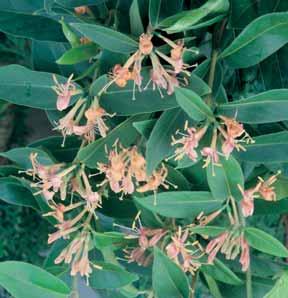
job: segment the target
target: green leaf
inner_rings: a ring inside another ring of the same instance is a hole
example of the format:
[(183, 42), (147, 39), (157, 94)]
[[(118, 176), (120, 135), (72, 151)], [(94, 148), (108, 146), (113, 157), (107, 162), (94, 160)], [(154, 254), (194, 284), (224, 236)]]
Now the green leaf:
[(201, 98), (201, 97), (191, 90), (184, 88), (178, 88), (176, 90), (175, 89), (176, 99), (180, 107), (186, 112), (188, 116), (197, 121), (201, 121), (207, 118), (207, 119), (212, 120), (214, 119), (213, 113), (211, 110), (205, 103)]
[(237, 161), (231, 155), (228, 161), (225, 157), (220, 157), (220, 162), (221, 166), (213, 166), (211, 162), (206, 169), (208, 184), (212, 194), (216, 199), (220, 199), (224, 200), (231, 196), (238, 200), (242, 200), (242, 196), (238, 188), (238, 184), (244, 189), (244, 178), (243, 173), (241, 167)]
[(57, 3), (65, 7), (71, 8), (78, 7), (82, 5), (100, 5), (109, 0), (53, 0)]
[(43, 8), (43, 4), (44, 0), (35, 1), (33, 0), (24, 0), (26, 1), (20, 0), (2, 0), (0, 4), (0, 10), (9, 11), (18, 11), (29, 13), (31, 13), (42, 8)]
[(52, 19), (42, 16), (22, 13), (9, 11), (0, 11), (0, 31), (9, 34), (20, 37), (45, 41), (50, 41), (61, 42), (65, 41), (65, 37), (63, 34), (62, 29), (60, 24)]
[(30, 159), (30, 154), (33, 153), (37, 153), (37, 160), (38, 160), (40, 164), (46, 165), (50, 165), (54, 164), (54, 162), (51, 158), (46, 152), (39, 149), (33, 148), (23, 147), (21, 148), (16, 148), (9, 150), (10, 151), (0, 153), (0, 157), (1, 156), (8, 159), (12, 161), (24, 169), (31, 169), (32, 165)]
[(149, 138), (154, 126), (157, 121), (157, 119), (151, 119), (142, 121), (136, 122), (134, 122), (133, 125), (138, 132), (144, 137), (147, 139)]
[(278, 50), (288, 42), (288, 34), (287, 30), (288, 20), (288, 15), (287, 11), (282, 13), (273, 13), (267, 14), (256, 19), (248, 25), (234, 41), (225, 49), (220, 57), (226, 60), (229, 65), (234, 68), (244, 68), (258, 64), (260, 62)]
[(217, 284), (217, 282), (209, 275), (204, 273), (204, 275), (203, 273), (206, 282), (208, 286), (209, 290), (211, 294), (214, 298), (222, 298), (222, 296)]
[(98, 46), (92, 43), (81, 45), (80, 46), (72, 48), (63, 54), (56, 62), (59, 64), (65, 65), (69, 65), (78, 63), (89, 60), (92, 57), (96, 56), (99, 51), (99, 50)]
[[(6, 101), (19, 105), (48, 110), (55, 110), (56, 108), (57, 95), (52, 88), (55, 84), (51, 73), (33, 71), (19, 65), (11, 65), (0, 67), (0, 98)], [(68, 80), (61, 76), (55, 75), (60, 83), (64, 83)], [(70, 104), (72, 104), (80, 97), (78, 95), (72, 97)], [(75, 83), (77, 89), (81, 91), (81, 87)]]
[(186, 115), (181, 109), (177, 108), (166, 111), (162, 114), (156, 123), (153, 129), (146, 145), (146, 150), (147, 172), (149, 176), (162, 160), (167, 157), (172, 156), (175, 150), (171, 144), (172, 140), (172, 137), (179, 128), (183, 128), (184, 124), (187, 119)]
[(218, 114), (230, 117), (237, 115), (237, 120), (244, 123), (252, 123), (250, 124), (263, 123), (277, 122), (279, 121), (288, 120), (288, 89), (279, 89), (277, 90), (272, 90), (265, 92), (259, 94), (245, 99), (238, 100), (234, 102), (220, 105), (217, 111)]
[(288, 132), (284, 131), (282, 132), (269, 134), (257, 137), (254, 138), (255, 142), (254, 144), (250, 144), (245, 146), (246, 150), (247, 151), (235, 152), (235, 156), (240, 159), (244, 161), (258, 163), (270, 164), (277, 163), (288, 162), (288, 154), (287, 156), (288, 148)]
[(138, 134), (136, 130), (133, 126), (133, 123), (142, 120), (147, 119), (147, 115), (138, 116), (134, 116), (130, 118), (123, 122), (111, 131), (105, 138), (101, 138), (90, 144), (78, 152), (77, 159), (83, 163), (87, 166), (91, 168), (97, 168), (97, 162), (107, 162), (107, 155), (105, 151), (106, 149), (111, 150), (112, 146), (118, 138), (120, 143), (124, 146), (128, 146), (132, 144), (135, 140)]
[(240, 285), (243, 283), (242, 281), (236, 274), (223, 263), (219, 260), (215, 259), (213, 265), (202, 265), (200, 269), (200, 271), (205, 273), (209, 275), (214, 278), (214, 279), (222, 282), (225, 283), (233, 285)]
[(163, 27), (166, 32), (171, 33), (175, 33), (193, 29), (199, 28), (210, 25), (220, 20), (224, 17), (229, 8), (229, 0), (209, 0), (199, 8), (191, 11), (184, 11), (172, 16), (165, 19), (160, 23), (160, 27)]
[(138, 37), (139, 36), (144, 32), (144, 28), (142, 22), (141, 17), (139, 4), (139, 0), (133, 0), (129, 12), (130, 19), (131, 33), (136, 36)]
[(210, 236), (214, 237), (217, 236), (222, 233), (226, 231), (227, 229), (226, 227), (210, 226), (195, 226), (188, 229), (194, 233), (202, 235)]
[(120, 53), (128, 54), (137, 51), (138, 47), (138, 43), (126, 35), (122, 33), (118, 32), (106, 27), (98, 25), (82, 23), (72, 23), (70, 25), (82, 34), (90, 39), (94, 42), (99, 45), (103, 48), (109, 50), (113, 52)]
[[(178, 107), (175, 97), (175, 94), (168, 96), (164, 90), (162, 98), (158, 90), (154, 90), (151, 84), (141, 92), (136, 87), (135, 94), (135, 100), (133, 100), (133, 89), (135, 89), (133, 82), (129, 81), (125, 88), (120, 88), (113, 84), (105, 93), (101, 95), (100, 102), (102, 107), (109, 112), (113, 113), (114, 111), (117, 115), (125, 116), (130, 115), (147, 113), (167, 110)], [(205, 82), (195, 75), (192, 74), (189, 80), (189, 85), (186, 87), (191, 89), (200, 96), (204, 96), (210, 92), (210, 89)], [(91, 95), (97, 96), (99, 91), (104, 85), (108, 83), (108, 80), (106, 76), (102, 76), (94, 82), (94, 83), (91, 87)], [(150, 78), (150, 74), (149, 69), (145, 68), (141, 74), (143, 77), (143, 86), (146, 86)]]
[(189, 283), (187, 278), (184, 272), (158, 248), (154, 246), (154, 257), (152, 278), (152, 282), (153, 288), (157, 297), (160, 298), (176, 297), (179, 298), (189, 298)]
[(281, 257), (288, 257), (288, 251), (287, 249), (281, 242), (265, 232), (256, 228), (250, 227), (248, 227), (244, 229), (245, 237), (247, 240), (250, 246), (258, 250), (271, 255)]
[(286, 271), (284, 272), (283, 272), (281, 276), (277, 281), (275, 285), (264, 297), (265, 298), (284, 298), (287, 296), (288, 288), (288, 272)]
[(153, 27), (157, 27), (158, 23), (159, 23), (159, 19), (161, 4), (162, 0), (149, 0), (149, 17), (150, 23), (152, 26)]
[(0, 200), (2, 200), (10, 204), (21, 206), (31, 207), (35, 209), (38, 209), (38, 204), (37, 204), (33, 195), (28, 189), (21, 185), (17, 179), (4, 177), (5, 178), (0, 178)]
[(102, 269), (94, 269), (92, 273), (89, 278), (89, 284), (92, 288), (99, 289), (118, 289), (135, 281), (138, 280), (138, 276), (129, 272), (118, 266), (113, 264), (108, 263), (98, 262), (97, 265), (102, 267)]
[(18, 298), (40, 298), (69, 298), (70, 291), (66, 284), (62, 281), (49, 273), (33, 265), (27, 263), (12, 261), (8, 261), (0, 263), (0, 285), (8, 291), (13, 297)]
[(63, 141), (63, 137), (61, 136), (52, 136), (45, 138), (36, 140), (36, 141), (28, 145), (28, 147), (33, 148), (37, 148), (43, 151), (47, 151), (53, 155), (56, 159), (57, 160), (63, 162), (72, 162), (75, 157), (77, 154), (81, 145), (81, 140), (74, 136), (68, 137), (65, 140), (65, 145), (66, 146), (62, 147)]
[(156, 205), (154, 194), (143, 198), (135, 198), (135, 201), (140, 205), (149, 210), (157, 213), (163, 216), (175, 218), (189, 218), (197, 216), (200, 212), (209, 213), (221, 208), (223, 201), (218, 199), (217, 200), (213, 198), (210, 192), (200, 191), (189, 192), (189, 191), (174, 191), (170, 192), (163, 192), (156, 195)]
[(93, 232), (95, 247), (99, 249), (100, 250), (107, 247), (120, 248), (126, 246), (128, 241), (130, 240), (126, 239), (125, 240), (125, 235), (121, 233), (117, 232), (107, 232), (105, 233)]

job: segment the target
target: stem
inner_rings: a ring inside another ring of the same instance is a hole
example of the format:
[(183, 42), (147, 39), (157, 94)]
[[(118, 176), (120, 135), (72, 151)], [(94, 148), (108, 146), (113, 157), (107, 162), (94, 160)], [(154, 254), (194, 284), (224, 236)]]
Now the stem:
[(192, 276), (191, 288), (190, 297), (188, 298), (194, 298), (195, 296), (196, 288), (197, 280), (198, 272), (195, 272), (195, 275)]
[[(246, 273), (246, 294), (247, 298), (253, 298), (252, 280), (252, 277), (250, 265)], [(246, 223), (246, 222), (245, 218), (241, 212), (239, 212), (239, 214), (241, 222), (242, 227), (245, 227)], [(238, 208), (239, 210), (239, 207)]]
[(249, 267), (246, 273), (246, 294), (247, 298), (253, 298), (252, 282), (252, 278), (250, 266)]
[(72, 280), (72, 287), (71, 298), (80, 298), (78, 290), (78, 282), (77, 275), (73, 277)]
[(211, 92), (207, 97), (207, 104), (210, 106), (212, 106), (213, 102), (213, 87), (215, 76), (216, 65), (218, 56), (218, 50), (214, 49), (212, 52), (211, 59), (210, 70), (208, 80), (208, 86), (210, 87), (211, 91)]

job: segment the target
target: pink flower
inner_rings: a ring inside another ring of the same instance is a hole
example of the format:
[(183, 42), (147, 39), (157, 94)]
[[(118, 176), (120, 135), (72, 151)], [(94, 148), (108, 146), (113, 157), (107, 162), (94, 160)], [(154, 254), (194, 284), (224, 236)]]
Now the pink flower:
[(65, 84), (59, 83), (56, 76), (54, 75), (53, 74), (53, 79), (56, 85), (51, 88), (56, 92), (58, 96), (57, 101), (57, 109), (60, 111), (64, 110), (68, 107), (72, 96), (78, 94), (79, 92), (76, 88), (76, 86), (71, 82), (73, 77), (73, 73), (68, 79), (66, 83)]
[(242, 271), (245, 272), (247, 271), (250, 265), (250, 260), (249, 247), (248, 243), (245, 239), (244, 236), (241, 236), (241, 251), (240, 262), (242, 266)]
[(257, 184), (256, 187), (249, 189), (245, 191), (244, 190), (239, 184), (238, 187), (243, 197), (240, 204), (241, 204), (241, 208), (243, 216), (246, 217), (253, 215), (254, 211), (254, 198), (257, 197), (256, 194), (258, 192), (260, 185), (261, 184)]
[(189, 157), (192, 161), (196, 161), (198, 157), (198, 154), (195, 149), (199, 146), (199, 142), (205, 134), (207, 129), (207, 126), (203, 127), (198, 130), (192, 127), (193, 128), (188, 128), (186, 122), (185, 126), (185, 130), (187, 134), (176, 132), (182, 136), (180, 139), (176, 139), (172, 136), (172, 145), (176, 145), (178, 144), (182, 145), (182, 146), (176, 149), (175, 152), (175, 160), (181, 160), (185, 155)]
[(219, 234), (221, 235), (214, 239), (209, 242), (206, 248), (206, 252), (208, 255), (208, 263), (213, 263), (214, 259), (226, 240), (229, 234), (228, 232), (223, 232), (225, 233)]

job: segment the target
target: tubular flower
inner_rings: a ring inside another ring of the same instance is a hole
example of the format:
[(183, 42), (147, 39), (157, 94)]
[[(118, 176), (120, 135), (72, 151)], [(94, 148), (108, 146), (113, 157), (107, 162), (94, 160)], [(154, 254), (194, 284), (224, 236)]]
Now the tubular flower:
[(189, 271), (192, 274), (200, 268), (201, 264), (199, 260), (204, 254), (202, 248), (198, 242), (190, 243), (188, 240), (189, 235), (189, 231), (187, 228), (183, 233), (180, 226), (176, 235), (172, 236), (172, 242), (166, 246), (166, 250), (167, 256), (180, 266), (183, 270), (185, 272)]
[(233, 260), (239, 255), (241, 250), (240, 260), (239, 260), (242, 266), (242, 271), (247, 271), (250, 263), (249, 248), (248, 244), (244, 238), (244, 234), (243, 236), (242, 232), (239, 236), (239, 232), (235, 230), (231, 232), (225, 232), (221, 234), (217, 237), (209, 242), (206, 248), (206, 252), (208, 255), (208, 263), (213, 263), (216, 256), (219, 251), (224, 254), (226, 259)]
[(59, 264), (63, 261), (68, 264), (71, 263), (71, 275), (74, 276), (78, 273), (82, 276), (89, 278), (89, 276), (92, 272), (92, 267), (91, 269), (88, 253), (89, 255), (89, 246), (91, 239), (90, 233), (85, 231), (75, 237), (72, 241), (60, 254), (55, 260), (55, 264)]
[[(40, 189), (35, 195), (42, 193), (45, 198), (46, 198), (47, 202), (51, 201), (56, 193), (60, 190), (61, 193), (65, 195), (66, 194), (67, 180), (69, 180), (71, 177), (70, 173), (74, 170), (76, 166), (73, 166), (63, 169), (64, 164), (60, 164), (48, 165), (47, 166), (40, 164), (37, 160), (37, 153), (31, 153), (30, 158), (32, 165), (32, 169), (26, 172), (28, 175), (33, 176), (33, 179), (38, 179), (38, 181), (31, 184), (32, 187)], [(61, 196), (61, 199), (64, 200), (66, 196)]]
[(72, 135), (74, 132), (75, 127), (81, 118), (82, 116), (83, 110), (82, 108), (79, 113), (79, 108), (83, 105), (84, 101), (83, 99), (79, 99), (73, 107), (64, 117), (60, 119), (58, 124), (55, 128), (55, 130), (59, 130), (61, 133), (63, 137), (63, 141), (62, 146), (63, 147), (65, 143), (66, 137)]
[[(143, 78), (141, 74), (142, 72), (142, 64), (145, 57), (149, 57), (152, 63), (152, 69), (149, 81), (144, 89), (146, 89), (151, 81), (153, 84), (153, 89), (157, 88), (163, 98), (163, 95), (161, 89), (167, 90), (167, 94), (170, 95), (174, 92), (174, 89), (180, 85), (177, 75), (183, 73), (188, 76), (191, 74), (185, 70), (190, 66), (183, 62), (183, 55), (185, 51), (184, 42), (182, 41), (175, 43), (167, 38), (160, 35), (159, 36), (171, 49), (170, 56), (165, 55), (160, 51), (155, 49), (152, 41), (153, 35), (149, 32), (142, 34), (139, 38), (138, 49), (129, 58), (123, 66), (118, 64), (114, 66), (112, 73), (110, 75), (110, 81), (100, 92), (100, 94), (105, 91), (114, 83), (121, 88), (125, 87), (130, 80), (134, 82), (133, 95), (133, 99), (135, 99), (135, 86), (137, 86), (140, 93), (142, 90), (142, 84)], [(170, 65), (171, 67), (166, 70), (164, 66), (160, 63), (160, 58)], [(186, 84), (185, 78), (184, 80)]]
[(194, 128), (189, 128), (187, 123), (186, 122), (184, 129), (187, 133), (185, 134), (178, 131), (175, 133), (181, 135), (181, 139), (175, 139), (175, 137), (172, 137), (172, 145), (181, 145), (181, 147), (178, 147), (175, 151), (175, 155), (174, 153), (173, 158), (174, 156), (176, 161), (184, 158), (184, 156), (188, 156), (192, 161), (196, 161), (198, 157), (198, 154), (196, 150), (199, 144), (199, 142), (205, 134), (207, 130), (208, 126), (205, 126), (197, 130)]
[(132, 238), (137, 238), (138, 240), (138, 244), (139, 246), (129, 251), (130, 250), (125, 250), (126, 254), (126, 258), (127, 258), (129, 263), (131, 262), (135, 262), (139, 265), (144, 266), (148, 266), (152, 259), (152, 255), (150, 251), (149, 253), (149, 248), (152, 248), (158, 244), (158, 243), (164, 236), (164, 235), (168, 232), (163, 229), (153, 229), (142, 227), (141, 228), (136, 230), (136, 235), (132, 236)]
[(72, 96), (73, 96), (80, 93), (80, 92), (72, 82), (73, 74), (71, 74), (66, 83), (59, 83), (56, 76), (54, 75), (53, 74), (53, 79), (56, 85), (51, 88), (56, 92), (57, 96), (58, 94), (57, 100), (56, 107), (57, 105), (57, 110), (61, 111), (66, 109), (69, 105)]
[(241, 204), (241, 208), (243, 216), (247, 217), (253, 215), (254, 211), (254, 198), (258, 197), (257, 194), (258, 190), (259, 192), (260, 183), (259, 183), (253, 188), (251, 188), (245, 191), (239, 184), (238, 187), (243, 197), (240, 204)]
[[(88, 142), (92, 142), (95, 141), (95, 137), (96, 133), (99, 133), (103, 138), (106, 137), (107, 133), (109, 129), (105, 123), (104, 120), (106, 116), (111, 117), (112, 117), (116, 114), (111, 114), (107, 113), (104, 109), (98, 106), (98, 104), (93, 104), (89, 109), (85, 111), (85, 116), (87, 120), (86, 125), (81, 126), (77, 125), (73, 125), (73, 131), (75, 135), (83, 136)], [(97, 98), (96, 101), (94, 102), (97, 102)]]
[(259, 193), (264, 200), (269, 201), (276, 201), (276, 195), (275, 188), (272, 186), (271, 185), (275, 183), (277, 180), (277, 176), (281, 174), (280, 170), (278, 173), (272, 176), (266, 181), (259, 177), (258, 178), (260, 181)]
[(238, 151), (243, 150), (241, 151), (246, 151), (245, 147), (240, 144), (241, 143), (250, 144), (248, 143), (253, 143), (254, 141), (245, 130), (242, 124), (238, 122), (234, 119), (223, 116), (219, 116), (220, 119), (223, 120), (223, 124), (225, 128), (219, 127), (218, 128), (220, 132), (224, 138), (224, 141), (222, 145), (222, 151), (225, 157), (228, 159), (230, 155), (233, 151), (235, 149)]

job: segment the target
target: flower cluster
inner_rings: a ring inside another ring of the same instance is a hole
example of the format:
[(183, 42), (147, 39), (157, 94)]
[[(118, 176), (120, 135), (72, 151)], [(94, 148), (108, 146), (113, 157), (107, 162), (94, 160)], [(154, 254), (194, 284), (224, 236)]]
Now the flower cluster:
[[(97, 98), (95, 98), (90, 107), (85, 111), (86, 107), (85, 100), (79, 99), (69, 112), (62, 118), (60, 119), (58, 124), (55, 129), (61, 131), (63, 138), (63, 142), (62, 147), (65, 143), (66, 136), (76, 135), (82, 137), (84, 141), (89, 143), (93, 142), (98, 134), (102, 137), (106, 137), (107, 133), (109, 129), (105, 122), (105, 117), (112, 117), (115, 115), (107, 113), (103, 108), (101, 108), (98, 104)], [(80, 122), (84, 114), (86, 121), (85, 125), (80, 125)]]
[(126, 259), (127, 257), (129, 263), (131, 262), (135, 262), (139, 265), (147, 267), (151, 263), (153, 256), (153, 254), (148, 250), (158, 244), (159, 241), (166, 235), (167, 231), (163, 229), (154, 229), (142, 227), (140, 228), (135, 230), (136, 233), (130, 236), (126, 236), (129, 238), (134, 238), (138, 239), (138, 247), (134, 248), (130, 250), (127, 249), (123, 251), (126, 253)]
[(200, 258), (202, 258), (204, 254), (204, 250), (198, 241), (194, 241), (192, 244), (189, 240), (189, 230), (187, 229), (183, 231), (179, 226), (177, 233), (171, 237), (172, 241), (167, 245), (166, 250), (168, 257), (171, 259), (182, 268), (184, 272), (189, 272), (193, 275), (199, 269), (201, 265)]
[(102, 186), (108, 183), (112, 191), (116, 193), (122, 193), (121, 199), (123, 195), (132, 194), (136, 191), (141, 193), (151, 191), (155, 194), (160, 186), (167, 188), (170, 186), (165, 183), (168, 173), (167, 169), (163, 164), (161, 168), (153, 172), (151, 176), (146, 176), (146, 162), (143, 156), (138, 152), (136, 147), (128, 148), (123, 147), (116, 142), (113, 147), (115, 147), (108, 153), (108, 163), (98, 163), (98, 169), (100, 172), (105, 174), (105, 178), (99, 186)]
[[(154, 48), (152, 41), (153, 35), (149, 32), (141, 35), (139, 39), (139, 46), (137, 51), (129, 57), (129, 58), (123, 66), (119, 64), (115, 65), (111, 74), (110, 75), (111, 80), (99, 93), (105, 92), (113, 83), (122, 88), (125, 87), (128, 81), (134, 81), (134, 86), (133, 99), (135, 99), (135, 87), (137, 86), (140, 93), (143, 90), (142, 86), (143, 78), (141, 74), (143, 60), (147, 57), (151, 58), (152, 68), (149, 81), (144, 88), (145, 90), (152, 81), (153, 89), (157, 88), (162, 96), (161, 88), (162, 89), (166, 90), (168, 95), (170, 95), (174, 92), (174, 88), (179, 86), (179, 78), (176, 78), (178, 74), (182, 73), (188, 76), (191, 74), (186, 69), (190, 66), (183, 63), (183, 55), (186, 49), (185, 49), (183, 41), (176, 42), (176, 43), (160, 35), (156, 35), (160, 38), (171, 48), (169, 56)], [(171, 66), (167, 69), (162, 65), (160, 59), (163, 60)]]
[[(220, 116), (219, 118), (224, 121), (222, 125), (217, 124), (213, 131), (211, 143), (210, 147), (203, 147), (200, 153), (205, 159), (204, 162), (204, 167), (207, 167), (211, 162), (212, 166), (213, 174), (214, 176), (214, 166), (220, 166), (219, 161), (219, 156), (224, 155), (227, 160), (234, 149), (238, 150), (246, 150), (241, 143), (253, 143), (252, 139), (244, 129), (242, 124), (231, 118)], [(176, 161), (182, 159), (186, 156), (193, 161), (196, 162), (199, 156), (199, 152), (197, 150), (200, 141), (206, 133), (209, 126), (208, 124), (200, 128), (189, 127), (186, 120), (184, 128), (185, 133), (181, 133), (180, 131), (176, 131), (176, 135), (182, 136), (178, 139), (172, 136), (172, 145), (177, 147), (173, 156)], [(221, 153), (217, 149), (217, 140), (219, 137), (223, 138)]]
[(131, 230), (134, 232), (127, 236), (127, 238), (132, 239), (138, 239), (138, 246), (132, 249), (125, 249), (124, 251), (129, 262), (135, 262), (139, 265), (143, 266), (147, 266), (151, 263), (153, 256), (150, 249), (156, 246), (158, 246), (164, 249), (168, 257), (181, 267), (184, 272), (189, 272), (193, 274), (200, 268), (201, 264), (200, 260), (205, 254), (204, 250), (198, 241), (191, 242), (189, 238), (191, 234), (187, 228), (183, 230), (179, 226), (176, 233), (171, 235), (168, 231), (161, 228), (153, 229), (140, 226), (142, 228)]
[(216, 256), (219, 251), (225, 255), (226, 259), (230, 260), (234, 260), (238, 256), (241, 250), (240, 261), (242, 267), (242, 271), (246, 272), (249, 267), (250, 263), (250, 259), (249, 248), (248, 244), (244, 237), (243, 233), (239, 233), (236, 229), (235, 231), (229, 232), (227, 231), (221, 234), (209, 242), (206, 248), (206, 252), (208, 255), (208, 263), (213, 263)]
[(260, 177), (258, 177), (259, 181), (256, 186), (245, 190), (239, 185), (238, 186), (239, 189), (243, 197), (241, 201), (241, 207), (243, 216), (247, 217), (253, 215), (254, 211), (254, 199), (260, 197), (267, 201), (275, 201), (276, 199), (276, 195), (274, 187), (271, 185), (274, 184), (277, 180), (277, 176), (282, 172), (278, 172), (277, 174), (271, 176), (268, 180), (264, 180)]

